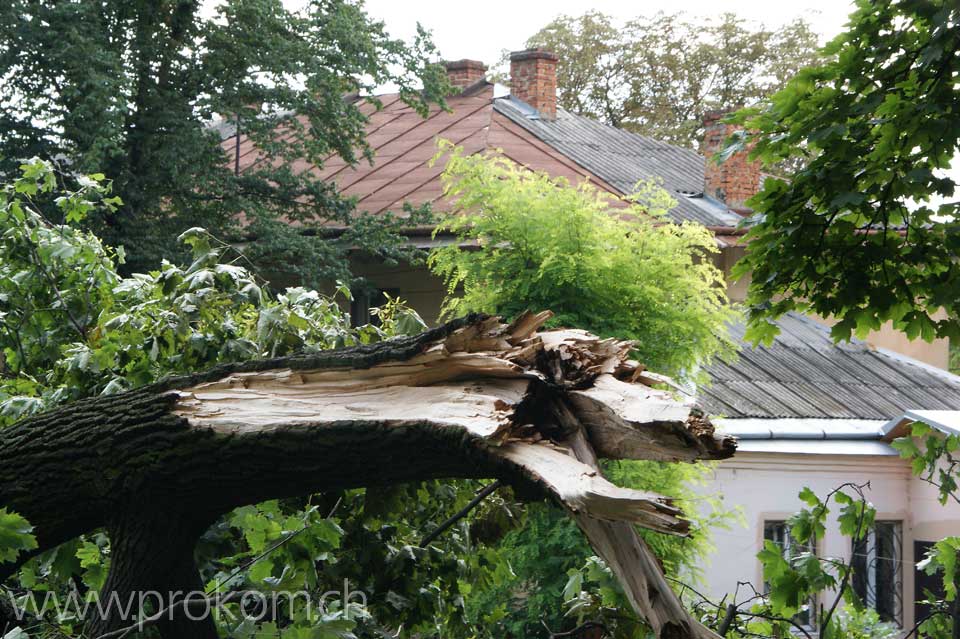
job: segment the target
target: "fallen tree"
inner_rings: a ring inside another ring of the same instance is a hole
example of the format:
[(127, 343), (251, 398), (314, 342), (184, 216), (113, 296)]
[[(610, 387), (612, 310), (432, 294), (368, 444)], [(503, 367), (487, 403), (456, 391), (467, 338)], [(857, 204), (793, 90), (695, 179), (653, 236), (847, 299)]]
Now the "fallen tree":
[[(201, 589), (192, 551), (200, 534), (220, 515), (242, 504), (336, 488), (370, 486), (436, 478), (499, 478), (526, 495), (551, 497), (566, 508), (620, 579), (631, 603), (660, 637), (715, 637), (685, 611), (633, 524), (669, 534), (685, 535), (689, 526), (667, 497), (618, 487), (603, 479), (597, 457), (681, 462), (729, 457), (736, 447), (731, 439), (716, 437), (710, 423), (666, 392), (652, 387), (664, 381), (628, 358), (630, 343), (570, 330), (537, 332), (550, 314), (524, 315), (509, 326), (486, 316), (470, 316), (415, 336), (367, 346), (223, 366), (192, 376), (175, 378), (126, 393), (79, 401), (0, 430), (0, 504), (24, 515), (36, 528), (39, 553), (100, 526), (107, 528), (111, 541), (111, 568), (102, 596), (115, 593), (122, 599), (137, 591), (184, 592)], [(180, 616), (158, 626), (163, 637), (216, 638), (213, 622)], [(92, 620), (86, 636), (96, 637), (125, 625), (110, 615)], [(23, 555), (19, 563), (2, 566), (1, 580), (32, 555)]]

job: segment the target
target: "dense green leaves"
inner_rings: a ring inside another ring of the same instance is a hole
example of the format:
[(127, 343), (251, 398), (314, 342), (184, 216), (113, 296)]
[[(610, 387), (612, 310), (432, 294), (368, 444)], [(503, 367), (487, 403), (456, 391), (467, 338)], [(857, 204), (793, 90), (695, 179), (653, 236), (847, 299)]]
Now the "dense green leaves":
[(735, 316), (727, 303), (721, 272), (710, 262), (717, 245), (711, 233), (699, 225), (666, 223), (657, 219), (673, 202), (664, 190), (653, 184), (641, 184), (631, 201), (618, 201), (586, 183), (576, 186), (540, 173), (531, 173), (501, 156), (464, 156), (461, 150), (444, 145), (450, 156), (444, 175), (447, 195), (457, 200), (462, 212), (444, 219), (439, 228), (454, 233), (462, 242), (479, 244), (479, 250), (464, 251), (455, 245), (435, 251), (429, 258), (433, 270), (444, 278), (449, 292), (444, 311), (449, 314), (478, 310), (512, 316), (526, 309), (555, 311), (555, 325), (580, 327), (600, 335), (635, 339), (638, 358), (654, 369), (686, 377), (697, 377), (697, 367), (719, 353), (732, 353), (726, 325)]
[[(244, 257), (199, 228), (188, 229), (179, 238), (192, 252), (192, 261), (186, 268), (164, 261), (158, 270), (123, 278), (116, 271), (119, 256), (90, 234), (67, 224), (50, 224), (42, 215), (34, 199), (55, 194), (58, 184), (51, 166), (37, 159), (24, 165), (23, 176), (0, 191), (0, 253), (0, 337), (4, 375), (0, 381), (0, 423), (8, 423), (56, 403), (92, 395), (115, 393), (154, 381), (164, 374), (194, 372), (220, 362), (268, 357), (379, 340), (389, 334), (419, 332), (425, 325), (414, 312), (395, 300), (380, 310), (382, 325), (351, 329), (349, 317), (337, 301), (304, 288), (289, 288), (275, 295), (243, 265)], [(108, 196), (109, 184), (85, 177), (83, 188), (54, 198), (64, 210), (91, 214), (116, 204)]]
[[(421, 31), (411, 44), (388, 37), (383, 24), (371, 19), (356, 0), (313, 0), (292, 11), (279, 0), (236, 0), (212, 4), (171, 0), (84, 0), (77, 2), (10, 0), (0, 10), (0, 176), (13, 177), (19, 157), (58, 158), (71, 172), (107, 174), (124, 204), (88, 215), (86, 224), (110, 245), (130, 249), (130, 270), (147, 270), (185, 255), (175, 238), (193, 225), (217, 230), (219, 236), (257, 237), (250, 254), (262, 267), (293, 272), (312, 287), (323, 277), (344, 279), (346, 248), (355, 245), (396, 257), (398, 219), (366, 220), (355, 226), (353, 206), (309, 170), (334, 154), (352, 163), (370, 155), (363, 139), (367, 116), (379, 104), (372, 94), (376, 86), (392, 83), (404, 100), (422, 112), (447, 91), (444, 70), (429, 60), (437, 55), (427, 34)], [(222, 149), (220, 131), (230, 134), (238, 123), (264, 154), (260, 161), (239, 175), (234, 173), (235, 145)], [(331, 224), (352, 228), (339, 242), (324, 236), (320, 229)]]
[[(112, 205), (107, 183), (86, 177), (79, 191), (63, 191), (50, 164), (35, 159), (23, 165), (21, 177), (0, 190), (0, 345), (2, 349), (2, 425), (65, 400), (115, 392), (149, 383), (167, 374), (196, 372), (220, 362), (266, 357), (380, 340), (400, 333), (419, 333), (425, 326), (416, 314), (395, 298), (377, 310), (381, 325), (351, 328), (349, 317), (336, 300), (299, 287), (275, 295), (242, 265), (244, 257), (197, 227), (180, 236), (194, 257), (186, 268), (165, 261), (158, 270), (123, 278), (115, 270), (119, 255), (71, 224), (54, 224), (44, 218), (34, 201), (45, 196), (81, 217)], [(425, 530), (469, 500), (470, 485), (454, 487), (437, 484), (405, 497), (421, 505), (414, 509), (399, 500), (381, 508), (383, 520), (358, 517), (346, 532), (329, 516), (338, 500), (319, 496), (318, 501), (269, 502), (240, 509), (215, 525), (205, 536), (197, 555), (212, 588), (240, 583), (268, 591), (305, 589), (318, 599), (324, 591), (341, 586), (344, 578), (382, 601), (392, 591), (392, 601), (414, 601), (407, 607), (372, 608), (383, 618), (347, 619), (347, 610), (332, 603), (318, 616), (284, 608), (282, 631), (290, 636), (345, 636), (359, 624), (374, 627), (381, 623), (436, 624), (447, 618), (458, 619), (445, 594), (454, 591), (463, 568), (456, 553), (413, 548)], [(31, 559), (18, 573), (18, 603), (39, 614), (45, 592), (69, 598), (80, 583), (87, 599), (103, 586), (109, 566), (109, 539), (97, 531)], [(37, 546), (27, 521), (3, 509), (0, 513), (0, 560), (8, 561)], [(83, 614), (46, 610), (45, 617), (77, 632), (83, 623)], [(342, 497), (344, 513), (361, 514), (365, 507), (365, 490)], [(224, 626), (224, 631), (247, 637), (262, 624), (241, 621), (241, 626)], [(367, 584), (372, 574), (387, 579), (388, 587)], [(41, 595), (37, 606), (30, 607), (30, 594)]]
[(806, 162), (788, 182), (770, 178), (750, 204), (756, 210), (747, 258), (735, 267), (739, 275), (752, 274), (749, 296), (750, 337), (767, 342), (776, 330), (767, 322), (793, 309), (837, 318), (833, 336), (842, 340), (877, 329), (888, 320), (911, 338), (960, 337), (960, 280), (956, 270), (960, 223), (954, 198), (955, 180), (945, 173), (960, 144), (960, 95), (955, 78), (960, 69), (960, 8), (950, 0), (882, 2), (859, 0), (848, 30), (823, 49), (827, 62), (802, 71), (764, 105), (739, 112), (735, 121), (756, 132), (746, 144), (754, 144), (753, 156), (771, 164), (793, 159)]
[(659, 13), (652, 17), (639, 17), (623, 24), (594, 10), (577, 17), (559, 16), (527, 40), (528, 47), (544, 47), (559, 55), (557, 84), (559, 105), (578, 114), (590, 116), (613, 125), (686, 147), (697, 147), (702, 137), (701, 121), (707, 110), (730, 109), (749, 104), (776, 91), (798, 70), (816, 61), (817, 38), (806, 21), (799, 19), (776, 30), (751, 26), (747, 21), (731, 13), (709, 18)]
[[(725, 324), (734, 316), (727, 303), (720, 273), (709, 260), (716, 247), (712, 235), (700, 226), (669, 224), (658, 218), (672, 201), (657, 184), (640, 184), (630, 202), (612, 200), (587, 183), (577, 186), (523, 169), (501, 156), (467, 156), (446, 142), (440, 149), (447, 164), (444, 176), (447, 194), (458, 202), (462, 211), (443, 220), (440, 229), (453, 232), (462, 243), (479, 245), (475, 251), (453, 246), (432, 253), (430, 266), (446, 280), (449, 294), (444, 307), (448, 314), (479, 311), (513, 316), (526, 309), (555, 311), (555, 324), (585, 329), (606, 336), (636, 339), (638, 357), (653, 368), (696, 379), (698, 366), (719, 352), (730, 352)], [(627, 611), (630, 607), (573, 523), (556, 508), (532, 507), (522, 527), (506, 536), (485, 587), (473, 589), (468, 612), (486, 634), (524, 636), (542, 635), (542, 619), (555, 631), (569, 626), (578, 617), (603, 619), (619, 638), (645, 633), (645, 626)], [(682, 540), (652, 533), (645, 536), (669, 572), (695, 576), (698, 561), (710, 549), (707, 527), (722, 524), (730, 513), (709, 513), (702, 500), (684, 509), (697, 525), (693, 538)], [(691, 487), (705, 472), (701, 465), (638, 463), (611, 464), (607, 475), (621, 485), (667, 493), (683, 501), (694, 496)]]

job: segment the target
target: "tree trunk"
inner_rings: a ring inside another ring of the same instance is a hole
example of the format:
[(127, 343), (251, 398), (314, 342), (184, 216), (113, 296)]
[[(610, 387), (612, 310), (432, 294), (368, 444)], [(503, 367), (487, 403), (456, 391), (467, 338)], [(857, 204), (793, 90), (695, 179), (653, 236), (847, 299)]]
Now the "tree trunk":
[[(184, 516), (175, 505), (149, 499), (144, 494), (139, 502), (120, 511), (120, 518), (107, 523), (110, 544), (111, 567), (103, 592), (110, 598), (101, 600), (101, 611), (95, 613), (88, 624), (86, 636), (97, 637), (137, 623), (128, 611), (141, 611), (147, 605), (153, 607), (149, 612), (156, 613), (169, 608), (193, 593), (200, 598), (205, 591), (193, 556), (197, 540), (213, 521), (211, 517)], [(212, 617), (203, 611), (175, 609), (173, 613), (164, 615), (156, 625), (163, 636), (184, 639), (207, 639), (217, 636)]]
[[(687, 534), (687, 523), (665, 497), (613, 486), (598, 471), (594, 450), (602, 457), (668, 460), (720, 459), (734, 453), (734, 441), (715, 438), (712, 427), (666, 393), (646, 385), (659, 381), (627, 358), (630, 343), (597, 338), (581, 331), (536, 332), (549, 315), (526, 315), (507, 327), (494, 318), (471, 316), (416, 336), (369, 346), (224, 366), (119, 395), (85, 400), (36, 416), (0, 432), (0, 504), (22, 514), (34, 525), (40, 546), (33, 555), (103, 525), (111, 536), (112, 567), (102, 599), (147, 591), (191, 591), (198, 585), (192, 547), (206, 525), (235, 506), (325, 490), (441, 478), (494, 478), (554, 499), (569, 509), (624, 583), (634, 605), (663, 637), (702, 637), (706, 631), (685, 613), (644, 545), (637, 550), (631, 523), (673, 534)], [(160, 627), (164, 637), (216, 637), (211, 623), (176, 619)], [(123, 625), (113, 614), (91, 623), (90, 638)], [(592, 534), (593, 522), (622, 522), (615, 533)], [(602, 545), (628, 543), (634, 553), (621, 556)], [(5, 564), (2, 579), (18, 568)]]

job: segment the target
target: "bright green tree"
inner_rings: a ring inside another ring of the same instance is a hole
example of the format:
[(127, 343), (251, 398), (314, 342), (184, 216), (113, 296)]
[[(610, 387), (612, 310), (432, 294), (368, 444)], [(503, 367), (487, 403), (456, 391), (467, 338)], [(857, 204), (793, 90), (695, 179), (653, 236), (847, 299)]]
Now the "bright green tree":
[(438, 231), (450, 231), (463, 243), (478, 243), (481, 250), (463, 251), (456, 244), (434, 251), (428, 260), (433, 270), (445, 279), (449, 293), (443, 309), (447, 316), (477, 310), (512, 316), (526, 309), (554, 311), (553, 325), (582, 328), (599, 335), (635, 340), (636, 357), (650, 368), (684, 378), (698, 378), (698, 368), (719, 354), (732, 354), (733, 348), (726, 326), (736, 316), (727, 302), (723, 276), (711, 260), (718, 251), (712, 233), (695, 223), (674, 224), (662, 217), (675, 202), (660, 186), (643, 182), (629, 200), (617, 200), (587, 183), (571, 186), (566, 180), (528, 171), (499, 155), (468, 155), (444, 142), (442, 150), (449, 153), (444, 178), (446, 195), (458, 202), (458, 213), (441, 220)]
[[(37, 156), (57, 161), (68, 183), (78, 174), (101, 172), (111, 178), (122, 205), (92, 212), (83, 223), (111, 246), (127, 248), (128, 271), (157, 267), (162, 257), (186, 256), (176, 238), (189, 227), (203, 226), (231, 239), (256, 238), (247, 253), (263, 268), (293, 272), (313, 286), (321, 278), (344, 278), (346, 247), (357, 246), (395, 258), (397, 219), (357, 220), (353, 205), (303, 167), (320, 166), (331, 153), (353, 164), (371, 156), (364, 142), (366, 104), (379, 105), (372, 90), (385, 82), (398, 86), (402, 99), (424, 114), (431, 101), (441, 101), (446, 85), (443, 69), (429, 61), (436, 54), (428, 36), (421, 30), (412, 45), (389, 37), (383, 24), (368, 17), (358, 0), (311, 0), (300, 10), (287, 9), (280, 0), (234, 0), (212, 4), (191, 0), (82, 0), (75, 2), (13, 0), (0, 6), (0, 175), (13, 178), (20, 158)], [(221, 148), (220, 131), (232, 132), (238, 125), (266, 155), (253, 167), (235, 175), (233, 148)], [(331, 224), (350, 228), (340, 242), (324, 239), (318, 229)], [(47, 205), (44, 211), (56, 216), (56, 206)], [(219, 117), (222, 126), (209, 126)]]
[[(710, 260), (717, 249), (713, 236), (700, 225), (669, 223), (662, 214), (674, 204), (668, 194), (656, 184), (641, 184), (629, 202), (611, 198), (587, 183), (575, 186), (542, 173), (531, 172), (498, 155), (469, 155), (444, 142), (441, 156), (447, 161), (444, 177), (446, 195), (458, 203), (458, 211), (442, 220), (438, 229), (452, 232), (460, 241), (432, 253), (428, 261), (434, 271), (445, 279), (449, 293), (444, 306), (446, 314), (479, 311), (512, 316), (526, 310), (554, 310), (553, 325), (584, 329), (600, 335), (636, 340), (635, 357), (652, 369), (699, 381), (698, 367), (717, 355), (733, 353), (726, 326), (736, 316), (727, 303), (722, 275)], [(603, 619), (618, 637), (645, 636), (646, 627), (634, 618), (609, 572), (596, 560), (579, 531), (558, 509), (538, 505), (530, 509), (524, 526), (507, 535), (496, 558), (501, 568), (482, 587), (473, 589), (469, 609), (474, 620), (487, 632), (524, 636), (544, 636), (543, 620), (556, 632), (580, 618)], [(607, 468), (609, 476), (623, 485), (677, 495), (695, 521), (693, 539), (670, 538), (653, 533), (644, 535), (669, 570), (696, 578), (695, 567), (710, 550), (708, 527), (722, 524), (729, 514), (705, 512), (691, 486), (704, 476), (705, 466), (623, 461)], [(462, 250), (463, 245), (478, 245), (477, 250)]]
[[(757, 214), (751, 221), (748, 256), (736, 267), (740, 275), (752, 274), (748, 300), (750, 308), (750, 337), (768, 340), (777, 330), (769, 321), (789, 311), (812, 312), (839, 320), (832, 332), (838, 340), (879, 328), (888, 321), (912, 338), (960, 337), (960, 279), (957, 275), (960, 221), (955, 197), (956, 179), (945, 172), (960, 148), (960, 92), (955, 78), (960, 69), (960, 7), (953, 1), (904, 2), (859, 0), (848, 30), (823, 49), (824, 63), (802, 71), (766, 103), (740, 112), (734, 120), (755, 133), (734, 141), (730, 151), (752, 143), (754, 157), (770, 164), (800, 158), (805, 165), (788, 180), (767, 179), (761, 192), (749, 202)], [(940, 309), (947, 311), (945, 319), (935, 316)]]

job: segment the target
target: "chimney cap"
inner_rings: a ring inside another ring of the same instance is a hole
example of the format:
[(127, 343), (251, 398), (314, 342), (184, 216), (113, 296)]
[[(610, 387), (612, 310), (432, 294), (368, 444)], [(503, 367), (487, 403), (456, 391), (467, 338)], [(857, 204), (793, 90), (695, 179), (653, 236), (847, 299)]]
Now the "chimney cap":
[(487, 71), (487, 66), (482, 61), (467, 59), (460, 59), (462, 60), (448, 61), (444, 61), (443, 64), (447, 71), (468, 70)]
[(510, 54), (510, 60), (513, 62), (536, 59), (542, 59), (556, 61), (559, 59), (557, 55), (543, 48), (533, 48), (520, 51), (515, 51)]

